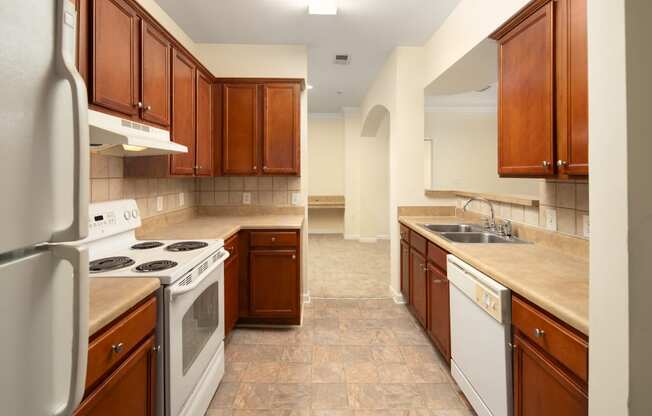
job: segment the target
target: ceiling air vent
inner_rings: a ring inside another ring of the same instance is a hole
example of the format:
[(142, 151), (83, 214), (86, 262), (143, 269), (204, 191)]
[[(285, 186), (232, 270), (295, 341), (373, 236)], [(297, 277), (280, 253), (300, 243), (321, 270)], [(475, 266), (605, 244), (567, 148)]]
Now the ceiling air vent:
[(334, 63), (340, 65), (348, 65), (350, 62), (350, 55), (346, 54), (336, 54), (335, 57)]

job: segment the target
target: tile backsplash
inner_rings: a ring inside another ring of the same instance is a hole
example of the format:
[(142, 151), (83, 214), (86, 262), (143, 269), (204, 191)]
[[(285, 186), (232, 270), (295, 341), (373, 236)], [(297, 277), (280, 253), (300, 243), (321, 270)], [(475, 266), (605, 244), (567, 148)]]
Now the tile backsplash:
[[(196, 184), (194, 178), (172, 178), (168, 177), (158, 178), (124, 178), (124, 159), (121, 157), (107, 156), (91, 154), (91, 202), (98, 202), (128, 198), (136, 199), (142, 217), (146, 218), (178, 210), (196, 206)], [(161, 207), (157, 206), (160, 197)]]
[[(248, 177), (227, 176), (211, 178), (198, 178), (198, 206), (241, 206), (245, 205), (260, 206), (275, 206), (279, 207), (292, 206), (292, 196), (296, 193), (299, 200), (298, 205), (303, 205), (301, 199), (301, 182), (299, 177), (276, 176), (272, 177)], [(245, 195), (248, 195), (249, 203), (245, 203)]]
[[(529, 207), (520, 205), (504, 203), (494, 203), (496, 217), (539, 227), (546, 228), (548, 216), (553, 212), (556, 217), (556, 231), (585, 238), (584, 227), (584, 216), (589, 217), (589, 195), (588, 182), (584, 180), (567, 180), (563, 181), (549, 180), (540, 180), (539, 207)], [(473, 202), (470, 207), (471, 211), (477, 212), (485, 215), (489, 215), (489, 209), (486, 204)], [(469, 198), (457, 198), (457, 205), (460, 209)]]
[[(91, 202), (97, 202), (127, 198), (136, 199), (143, 218), (149, 217), (195, 206), (246, 206), (283, 207), (292, 206), (292, 196), (296, 193), (299, 200), (298, 205), (304, 205), (301, 199), (301, 178), (280, 176), (252, 177), (233, 176), (229, 177), (186, 178), (180, 177), (164, 177), (156, 178), (124, 177), (124, 158), (91, 154)], [(244, 196), (248, 192), (250, 204), (244, 204)], [(158, 210), (157, 201), (160, 196), (163, 208)]]

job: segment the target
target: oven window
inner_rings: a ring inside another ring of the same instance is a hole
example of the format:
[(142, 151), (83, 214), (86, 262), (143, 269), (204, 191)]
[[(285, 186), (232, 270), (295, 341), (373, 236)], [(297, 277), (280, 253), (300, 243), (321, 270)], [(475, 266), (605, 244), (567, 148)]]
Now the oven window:
[(218, 328), (220, 319), (219, 312), (219, 282), (216, 282), (211, 285), (197, 298), (193, 304), (185, 314), (182, 321), (182, 336), (183, 348), (182, 352), (183, 372), (184, 377), (212, 335)]

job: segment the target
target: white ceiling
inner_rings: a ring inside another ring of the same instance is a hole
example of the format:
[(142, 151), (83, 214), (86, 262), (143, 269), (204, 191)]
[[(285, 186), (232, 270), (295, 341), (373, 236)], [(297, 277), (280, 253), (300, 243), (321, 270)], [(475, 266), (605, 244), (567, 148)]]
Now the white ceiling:
[[(157, 0), (160, 5), (196, 42), (258, 44), (306, 44), (308, 48), (309, 83), (315, 87), (309, 94), (309, 111), (318, 113), (337, 112), (343, 107), (359, 105), (374, 78), (392, 49), (397, 46), (421, 46), (441, 24), (460, 0), (339, 0), (337, 16), (312, 16), (307, 13), (307, 0)], [(351, 62), (347, 67), (333, 64), (334, 54), (347, 53), (351, 55)]]

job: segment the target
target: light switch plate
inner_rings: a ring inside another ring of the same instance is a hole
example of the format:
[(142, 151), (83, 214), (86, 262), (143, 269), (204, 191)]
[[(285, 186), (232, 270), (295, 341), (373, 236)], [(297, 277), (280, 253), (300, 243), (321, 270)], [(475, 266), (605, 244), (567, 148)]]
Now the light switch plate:
[(158, 196), (156, 199), (156, 210), (158, 211), (162, 211), (163, 209), (163, 201), (164, 201), (162, 196)]
[(242, 203), (245, 205), (250, 205), (251, 203), (251, 193), (249, 192), (243, 192), (242, 197)]
[(181, 207), (185, 205), (185, 200), (184, 193), (180, 193), (178, 194), (179, 202), (179, 206)]
[(554, 209), (547, 209), (546, 212), (546, 228), (549, 230), (556, 231), (557, 229), (557, 219), (556, 210)]
[(301, 194), (298, 192), (293, 192), (291, 197), (292, 201), (291, 201), (293, 206), (294, 204), (295, 206), (300, 204), (300, 200)]
[(587, 238), (591, 237), (590, 236), (590, 224), (589, 217), (588, 215), (584, 215), (582, 216), (583, 226), (583, 236)]

